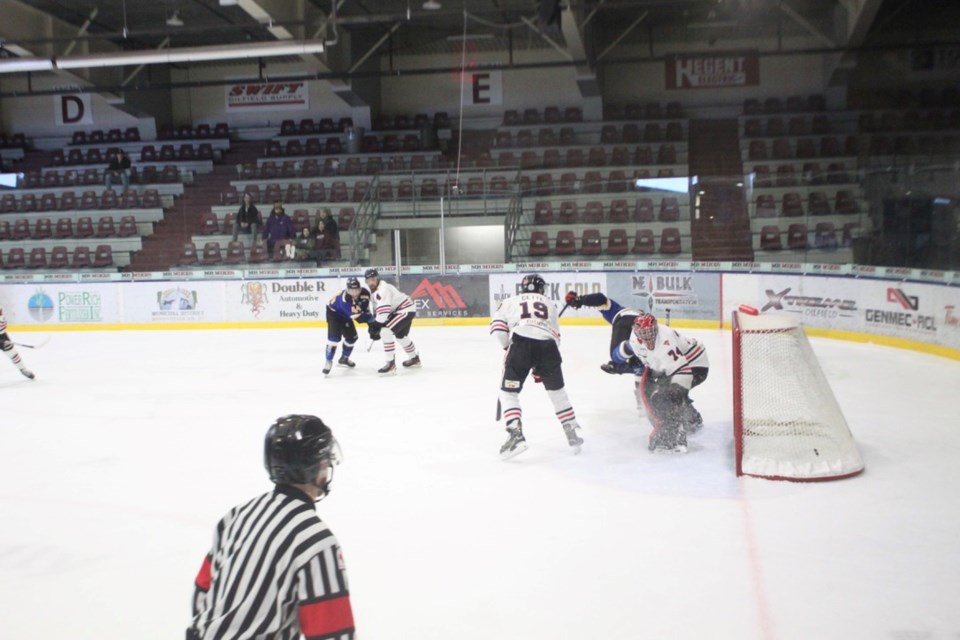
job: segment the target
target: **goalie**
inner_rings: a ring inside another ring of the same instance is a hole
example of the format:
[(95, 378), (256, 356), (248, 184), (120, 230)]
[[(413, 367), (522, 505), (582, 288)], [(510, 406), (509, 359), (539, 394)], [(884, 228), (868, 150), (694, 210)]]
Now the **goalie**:
[(703, 425), (702, 417), (693, 405), (689, 392), (708, 378), (709, 364), (706, 349), (695, 340), (685, 337), (668, 327), (660, 327), (652, 314), (642, 314), (634, 320), (631, 338), (622, 342), (613, 352), (613, 361), (621, 365), (637, 360), (645, 367), (640, 385), (640, 392), (653, 428), (649, 442), (649, 450), (656, 452), (686, 453), (687, 449), (686, 434), (698, 431)]

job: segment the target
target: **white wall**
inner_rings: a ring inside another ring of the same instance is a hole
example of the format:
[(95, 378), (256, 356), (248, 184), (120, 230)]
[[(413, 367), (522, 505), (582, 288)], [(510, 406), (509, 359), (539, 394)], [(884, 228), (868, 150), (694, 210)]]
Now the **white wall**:
[[(56, 125), (55, 108), (61, 97), (52, 95), (25, 96), (3, 99), (2, 122), (2, 129), (9, 132), (24, 132), (30, 137), (68, 137), (76, 130), (88, 131), (94, 129), (126, 128), (133, 126), (141, 127), (141, 133), (145, 136), (140, 119), (113, 107), (102, 94), (89, 94), (93, 117), (93, 124), (75, 125)], [(85, 82), (71, 76), (61, 76), (51, 73), (46, 74), (33, 74), (32, 83), (33, 90), (45, 90), (68, 86), (86, 86)], [(25, 78), (18, 76), (6, 79), (3, 86), (4, 91), (22, 91), (26, 93), (28, 88)]]
[[(546, 103), (562, 107), (581, 105), (583, 99), (576, 84), (576, 70), (572, 67), (552, 67), (532, 69), (503, 70), (503, 105), (465, 106), (464, 117), (501, 116), (506, 109), (522, 110), (527, 107), (543, 108)], [(440, 74), (384, 76), (381, 80), (381, 104), (388, 105), (390, 113), (432, 113), (445, 110), (454, 122), (460, 108), (460, 74), (457, 70)], [(394, 68), (404, 70), (448, 68), (459, 69), (462, 57), (458, 54), (394, 57)], [(514, 60), (516, 64), (557, 62), (566, 60), (551, 48), (531, 51), (514, 51)], [(509, 62), (507, 52), (492, 52), (468, 55), (467, 61), (480, 65), (505, 64)], [(382, 59), (381, 70), (388, 71), (388, 60)]]
[[(605, 68), (601, 80), (601, 88), (606, 104), (615, 104), (678, 101), (686, 107), (695, 108), (699, 106), (714, 107), (725, 105), (741, 108), (745, 98), (785, 97), (799, 95), (824, 94), (828, 68), (832, 68), (825, 55), (765, 55), (761, 53), (759, 61), (759, 84), (754, 86), (713, 89), (666, 89), (666, 62), (660, 59), (649, 62), (635, 62), (611, 65)], [(717, 53), (758, 49), (758, 43), (745, 40), (722, 40), (712, 47), (705, 44), (699, 46), (689, 43), (682, 47), (664, 47), (653, 54), (660, 57), (672, 53)], [(639, 47), (616, 51), (619, 57), (649, 57), (650, 49)], [(784, 46), (793, 49), (823, 45), (796, 39)], [(761, 47), (760, 52), (771, 49)]]
[[(314, 80), (308, 82), (309, 94), (309, 107), (305, 109), (267, 111), (258, 109), (243, 113), (227, 112), (225, 104), (225, 90), (223, 85), (205, 86), (173, 90), (173, 121), (178, 124), (227, 122), (232, 127), (278, 126), (283, 119), (293, 119), (329, 117), (336, 121), (342, 117), (354, 117), (351, 108), (332, 91), (330, 82)], [(226, 80), (249, 81), (258, 77), (258, 66), (255, 61), (233, 64), (195, 67), (171, 73), (173, 83)], [(265, 68), (265, 80), (270, 81), (281, 81), (284, 77), (305, 75), (312, 72), (303, 64), (268, 64)]]

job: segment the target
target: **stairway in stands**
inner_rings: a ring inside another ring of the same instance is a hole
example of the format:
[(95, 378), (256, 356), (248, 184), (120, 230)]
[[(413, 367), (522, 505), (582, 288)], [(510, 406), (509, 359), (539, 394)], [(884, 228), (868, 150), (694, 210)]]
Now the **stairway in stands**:
[(255, 161), (263, 152), (263, 142), (242, 142), (232, 141), (221, 160), (213, 165), (213, 173), (195, 174), (193, 183), (184, 186), (184, 194), (175, 200), (174, 206), (164, 209), (164, 219), (156, 224), (152, 236), (144, 237), (142, 250), (135, 254), (125, 271), (166, 271), (176, 267), (184, 244), (191, 241), (193, 235), (200, 233), (202, 229), (202, 216), (214, 206), (220, 204), (220, 196), (232, 180), (238, 179), (237, 165)]
[(717, 120), (691, 120), (689, 132), (689, 172), (699, 178), (696, 189), (699, 194), (699, 217), (691, 222), (693, 257), (699, 261), (753, 261), (753, 254), (747, 205), (742, 187), (743, 167), (740, 151), (738, 121), (734, 119)]

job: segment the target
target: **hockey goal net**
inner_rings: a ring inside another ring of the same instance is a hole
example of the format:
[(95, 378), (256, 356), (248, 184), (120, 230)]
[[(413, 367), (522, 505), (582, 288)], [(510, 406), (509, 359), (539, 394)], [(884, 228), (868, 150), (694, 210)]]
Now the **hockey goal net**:
[(814, 481), (849, 477), (862, 471), (864, 466), (849, 428), (803, 329), (790, 316), (761, 314), (748, 307), (733, 312), (734, 428), (737, 475), (745, 475), (777, 480)]

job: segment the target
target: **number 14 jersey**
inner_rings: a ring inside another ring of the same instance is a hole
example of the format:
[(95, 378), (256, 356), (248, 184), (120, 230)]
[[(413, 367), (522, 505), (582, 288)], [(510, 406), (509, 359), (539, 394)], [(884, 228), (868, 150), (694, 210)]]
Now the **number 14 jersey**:
[(531, 339), (544, 340), (552, 340), (559, 344), (560, 337), (559, 326), (559, 315), (553, 302), (544, 295), (536, 293), (522, 293), (503, 301), (492, 318), (489, 331), (497, 337), (503, 347), (508, 346), (510, 334), (515, 333)]

